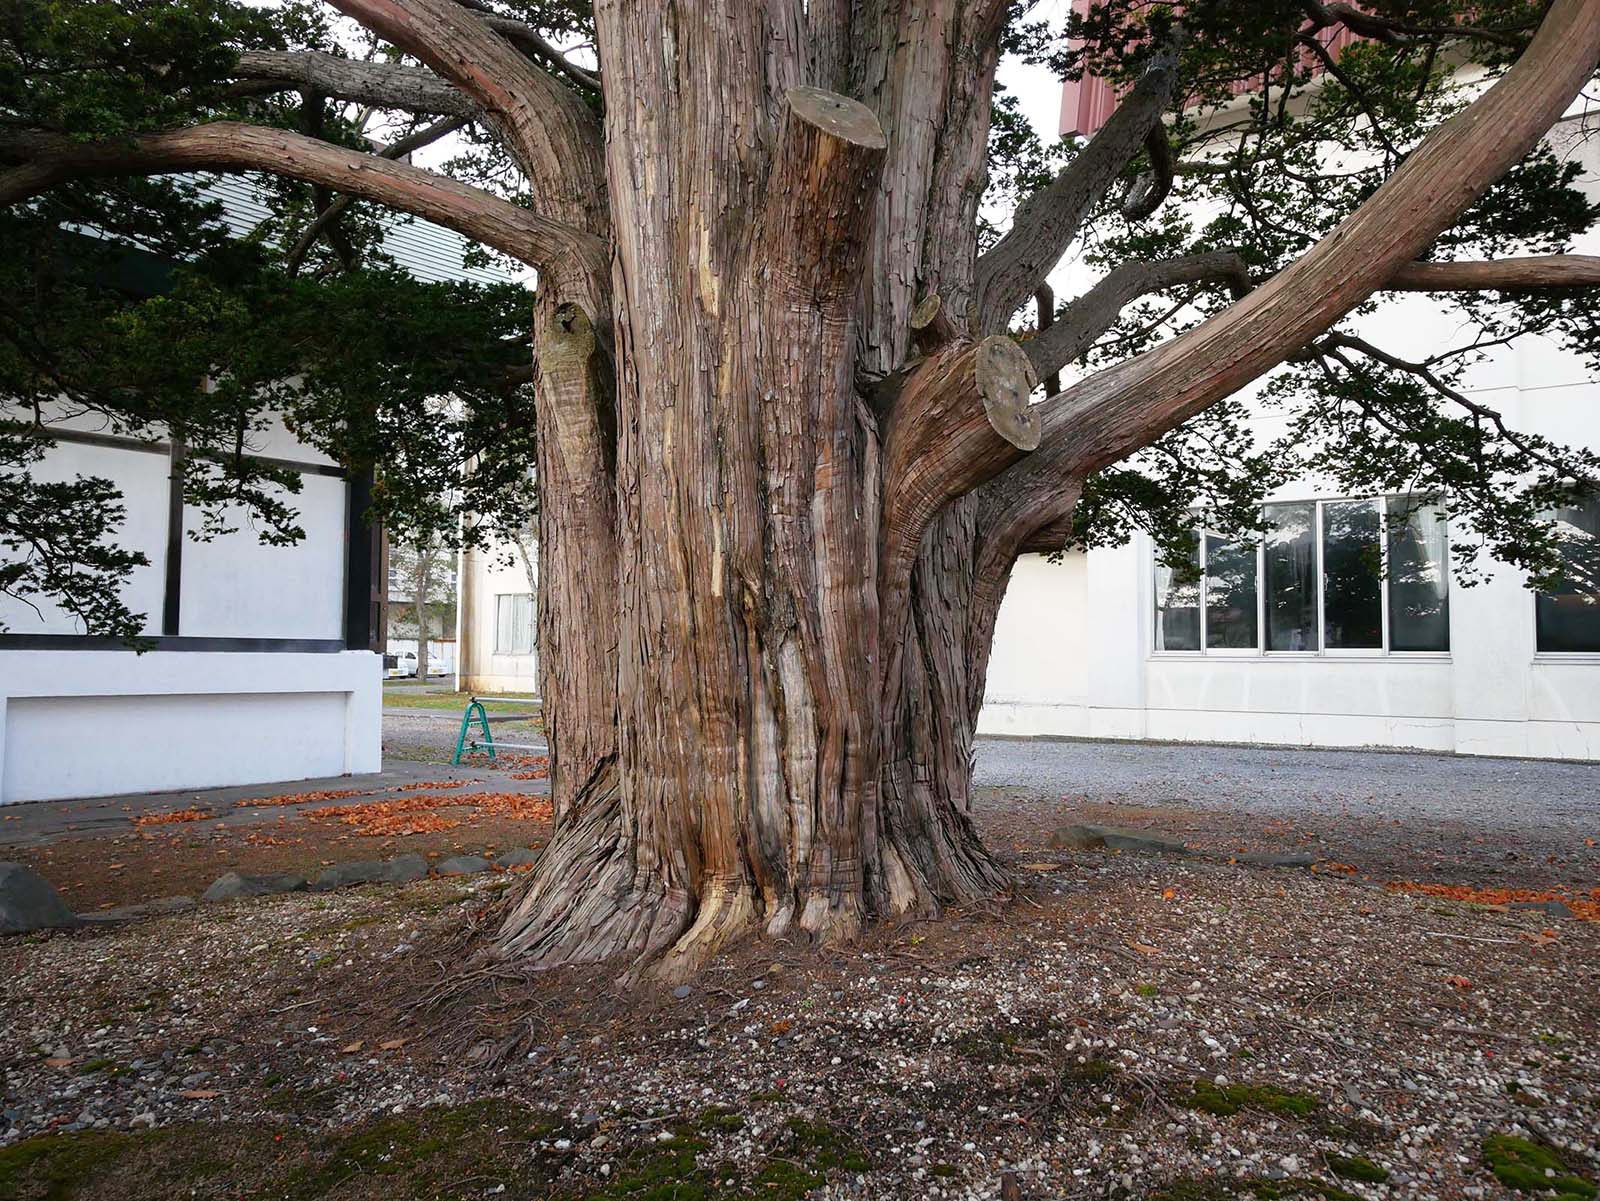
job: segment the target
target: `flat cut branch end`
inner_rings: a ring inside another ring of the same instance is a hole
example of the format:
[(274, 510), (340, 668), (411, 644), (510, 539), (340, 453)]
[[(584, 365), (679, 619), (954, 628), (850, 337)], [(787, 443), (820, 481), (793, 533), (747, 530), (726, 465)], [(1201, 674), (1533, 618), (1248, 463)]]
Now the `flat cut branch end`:
[(1041, 424), (1038, 411), (1029, 402), (1029, 396), (1038, 383), (1032, 365), (1024, 351), (1008, 336), (992, 336), (984, 339), (978, 346), (975, 375), (986, 415), (996, 434), (1018, 450), (1031, 451), (1038, 447), (1041, 437)]

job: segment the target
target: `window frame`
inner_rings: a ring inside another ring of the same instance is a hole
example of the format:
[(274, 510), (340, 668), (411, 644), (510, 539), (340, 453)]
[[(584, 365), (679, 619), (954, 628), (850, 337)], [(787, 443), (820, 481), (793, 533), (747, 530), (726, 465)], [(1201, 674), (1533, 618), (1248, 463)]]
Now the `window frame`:
[[(1255, 648), (1208, 648), (1208, 598), (1209, 532), (1202, 519), (1196, 522), (1201, 571), (1198, 650), (1168, 650), (1156, 644), (1157, 624), (1152, 620), (1147, 645), (1149, 658), (1183, 660), (1206, 659), (1297, 662), (1323, 660), (1354, 662), (1395, 659), (1406, 661), (1449, 661), (1452, 650), (1392, 650), (1391, 645), (1389, 578), (1390, 556), (1387, 503), (1391, 493), (1362, 496), (1327, 495), (1273, 499), (1265, 504), (1310, 504), (1313, 508), (1313, 577), (1315, 581), (1317, 633), (1315, 648), (1303, 650), (1267, 650), (1267, 589), (1265, 583), (1265, 539), (1255, 538), (1256, 600), (1256, 644)], [(1329, 503), (1365, 502), (1377, 508), (1379, 523), (1381, 648), (1344, 648), (1328, 646), (1325, 605), (1324, 548), (1324, 506)], [(1155, 612), (1157, 561), (1153, 553), (1144, 556), (1148, 569), (1146, 595), (1152, 616)], [(1600, 661), (1600, 652), (1548, 652), (1542, 656), (1555, 661)], [(1449, 572), (1449, 548), (1446, 542), (1444, 570)], [(1535, 607), (1530, 605), (1530, 620), (1537, 621)]]
[[(529, 592), (494, 593), (494, 634), (491, 654), (505, 656), (530, 656), (537, 653), (538, 622), (534, 594)], [(530, 617), (528, 650), (515, 649), (515, 636), (512, 649), (503, 649), (500, 644), (501, 624), (500, 615), (502, 602), (511, 602), (512, 612), (512, 622), (514, 626), (517, 600), (526, 600)]]
[[(1531, 587), (1524, 586), (1529, 599), (1527, 612), (1533, 649), (1533, 663), (1560, 665), (1564, 664), (1579, 665), (1600, 664), (1600, 649), (1589, 651), (1546, 651), (1539, 648), (1538, 600), (1543, 594)], [(1203, 633), (1203, 618), (1202, 614), (1202, 637)], [(1600, 504), (1600, 498), (1595, 503)]]

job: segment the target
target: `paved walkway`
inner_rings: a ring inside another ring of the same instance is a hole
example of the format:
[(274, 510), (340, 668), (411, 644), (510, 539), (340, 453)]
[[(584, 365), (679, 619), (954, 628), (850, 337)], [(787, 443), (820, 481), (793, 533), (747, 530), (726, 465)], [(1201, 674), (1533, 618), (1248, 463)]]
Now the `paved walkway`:
[(980, 786), (1024, 788), (1055, 799), (1081, 799), (1096, 803), (1234, 810), (1269, 818), (1348, 817), (1476, 827), (1481, 830), (1600, 837), (1600, 765), (1372, 751), (1307, 750), (1091, 741), (980, 739), (977, 750), (976, 783)]

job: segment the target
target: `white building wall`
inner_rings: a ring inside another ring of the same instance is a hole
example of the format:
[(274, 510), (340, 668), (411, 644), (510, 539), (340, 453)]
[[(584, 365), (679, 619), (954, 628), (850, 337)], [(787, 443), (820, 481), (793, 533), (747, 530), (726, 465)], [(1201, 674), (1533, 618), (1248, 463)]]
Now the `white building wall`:
[[(171, 464), (167, 453), (135, 446), (109, 446), (62, 440), (32, 469), (39, 479), (103, 476), (120, 488), (127, 517), (115, 536), (118, 544), (142, 550), (151, 564), (135, 569), (122, 594), (159, 648), (142, 652), (83, 641), (81, 622), (55, 605), (0, 596), (0, 803), (301, 779), (381, 770), (381, 657), (369, 651), (340, 651), (344, 638), (348, 484), (340, 475), (306, 473), (299, 494), (289, 498), (307, 537), (290, 547), (263, 545), (247, 518), (229, 521), (240, 529), (203, 543), (185, 536), (180, 547), (179, 627), (175, 639), (161, 638), (168, 560)], [(326, 467), (330, 462), (277, 425), (257, 435), (248, 449), (274, 458)], [(95, 421), (79, 417), (59, 422), (66, 429), (103, 434)], [(240, 650), (194, 639), (250, 640)], [(185, 534), (198, 527), (198, 514), (184, 509)]]
[[(1483, 583), (1450, 587), (1450, 651), (1446, 654), (1357, 655), (1163, 654), (1153, 650), (1153, 554), (1147, 539), (1138, 538), (1124, 548), (1069, 554), (1059, 566), (1031, 556), (1018, 564), (1000, 614), (979, 731), (988, 734), (1232, 742), (1299, 746), (1415, 748), (1468, 754), (1600, 760), (1600, 655), (1547, 655), (1536, 652), (1533, 596), (1521, 571), (1488, 561)], [(1510, 426), (1574, 446), (1600, 448), (1600, 384), (1582, 360), (1548, 338), (1531, 337), (1497, 350), (1471, 371), (1467, 392), (1502, 413)], [(1392, 296), (1355, 327), (1382, 347), (1400, 352), (1459, 345), (1463, 334), (1454, 311), (1424, 295)], [(1600, 144), (1575, 142), (1577, 123), (1569, 122), (1554, 137), (1559, 150), (1585, 156), (1584, 191), (1600, 200)], [(1305, 480), (1275, 494), (1281, 501), (1326, 498), (1334, 495), (1317, 480)], [(1084, 290), (1089, 280), (1070, 268), (1057, 293), (1068, 297)], [(1255, 427), (1264, 439), (1281, 432), (1282, 417), (1261, 413)], [(1590, 233), (1574, 249), (1600, 254), (1600, 233)], [(1075, 655), (1082, 660), (1078, 672), (1063, 660)]]
[(0, 650), (0, 803), (271, 782), (379, 771), (381, 767), (381, 657), (371, 652), (313, 653), (167, 652)]

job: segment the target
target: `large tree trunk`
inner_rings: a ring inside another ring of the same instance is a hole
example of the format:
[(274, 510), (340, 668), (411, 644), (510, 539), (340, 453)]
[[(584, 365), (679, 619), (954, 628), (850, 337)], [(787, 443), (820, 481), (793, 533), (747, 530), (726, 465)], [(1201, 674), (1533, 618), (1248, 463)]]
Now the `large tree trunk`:
[[(708, 7), (693, 26), (651, 4), (605, 5), (597, 15), (609, 94), (632, 98), (608, 106), (607, 169), (616, 251), (616, 678), (614, 727), (574, 717), (568, 703), (551, 705), (557, 751), (615, 733), (615, 755), (577, 789), (562, 791), (563, 821), (533, 882), (502, 925), (498, 951), (548, 964), (623, 956), (668, 978), (687, 974), (727, 940), (757, 931), (848, 941), (872, 915), (926, 913), (1003, 890), (1007, 879), (979, 842), (966, 815), (972, 732), (983, 680), (970, 659), (977, 503), (968, 501), (925, 542), (920, 534), (976, 462), (999, 463), (1029, 448), (1028, 364), (1009, 342), (950, 341), (876, 393), (858, 381), (858, 359), (879, 373), (903, 369), (923, 242), (940, 239), (958, 280), (971, 279), (973, 178), (938, 160), (938, 131), (982, 145), (988, 112), (955, 81), (924, 91), (868, 51), (834, 71), (880, 72), (879, 87), (904, 89), (893, 103), (935, 107), (916, 116), (928, 139), (891, 150), (870, 108), (794, 78), (769, 78), (765, 15), (753, 6)], [(567, 601), (601, 587), (601, 572), (563, 557), (573, 488), (561, 487), (563, 514), (544, 503), (541, 629), (552, 632)], [(541, 411), (543, 497), (572, 459), (566, 424), (552, 430)], [(945, 61), (963, 6), (930, 5), (935, 24), (918, 32)], [(877, 277), (884, 301), (864, 328), (859, 280)], [(888, 53), (904, 52), (905, 37), (893, 23), (879, 34)], [(661, 54), (660, 30), (671, 27), (679, 59)], [(546, 334), (540, 370), (552, 373)], [(931, 198), (908, 211), (905, 196)]]

